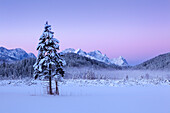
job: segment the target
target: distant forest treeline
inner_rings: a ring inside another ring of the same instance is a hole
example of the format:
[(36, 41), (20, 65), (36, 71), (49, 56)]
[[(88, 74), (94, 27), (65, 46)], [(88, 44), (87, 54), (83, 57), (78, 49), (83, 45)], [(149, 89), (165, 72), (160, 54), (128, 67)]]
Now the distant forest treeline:
[[(33, 77), (33, 73), (34, 71), (33, 66), (36, 60), (36, 58), (26, 58), (26, 59), (9, 63), (10, 62), (4, 62), (0, 64), (0, 78), (7, 78), (11, 79), (18, 78)], [(71, 67), (71, 69), (75, 67), (80, 68), (85, 68), (87, 67), (91, 69), (112, 69), (114, 70), (121, 69), (121, 67), (114, 65), (109, 65), (99, 61), (95, 60), (82, 56), (73, 53), (69, 53), (62, 56), (64, 58), (66, 62), (66, 66), (64, 68), (66, 69), (66, 73), (72, 73), (70, 69)]]
[[(105, 63), (92, 59), (86, 57), (73, 53), (66, 53), (68, 54), (64, 54), (63, 59), (65, 59), (66, 63), (65, 69), (66, 73), (65, 77), (67, 78), (77, 75), (77, 71), (75, 74), (74, 71), (78, 68), (81, 74), (82, 75), (86, 73), (85, 71), (82, 71), (82, 69), (86, 70), (89, 69), (94, 72), (95, 69), (100, 70), (105, 69), (114, 71), (115, 70), (162, 70), (169, 71), (170, 69), (170, 53), (163, 54), (149, 60), (145, 62), (135, 66), (123, 67), (118, 66), (114, 65), (109, 65)], [(26, 59), (18, 61), (12, 62), (6, 62), (0, 63), (0, 78), (2, 79), (7, 78), (11, 79), (18, 78), (33, 77), (33, 71), (34, 73), (33, 66), (36, 60), (36, 58), (26, 58)]]
[(4, 62), (0, 64), (0, 77), (3, 78), (20, 78), (29, 77), (33, 77), (33, 71), (34, 73), (33, 66), (36, 60), (35, 58), (29, 58), (27, 59), (23, 59), (25, 60), (18, 61), (11, 63), (6, 63)]

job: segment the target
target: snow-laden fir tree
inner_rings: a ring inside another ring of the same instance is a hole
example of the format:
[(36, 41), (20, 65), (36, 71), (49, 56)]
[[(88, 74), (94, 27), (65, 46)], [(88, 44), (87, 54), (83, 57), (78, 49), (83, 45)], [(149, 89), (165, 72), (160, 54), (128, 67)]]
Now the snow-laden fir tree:
[(37, 59), (36, 62), (33, 67), (34, 67), (34, 75), (35, 79), (39, 78), (40, 79), (49, 79), (49, 93), (52, 94), (52, 88), (51, 83), (52, 79), (54, 79), (56, 84), (56, 94), (60, 94), (59, 93), (57, 85), (57, 81), (63, 80), (62, 79), (63, 75), (64, 77), (64, 72), (62, 67), (65, 65), (65, 61), (61, 58), (60, 54), (57, 52), (59, 49), (59, 41), (55, 38), (53, 38), (53, 34), (55, 33), (51, 31), (51, 26), (50, 24), (49, 26), (47, 21), (44, 28), (46, 28), (45, 29), (43, 33), (40, 37), (39, 39), (39, 43), (37, 47), (38, 53)]

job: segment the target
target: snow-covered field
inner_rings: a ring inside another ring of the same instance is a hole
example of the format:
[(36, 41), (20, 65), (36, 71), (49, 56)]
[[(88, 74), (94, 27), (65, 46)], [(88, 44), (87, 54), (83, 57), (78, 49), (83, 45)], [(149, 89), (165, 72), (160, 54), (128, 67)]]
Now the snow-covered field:
[(46, 94), (48, 82), (44, 81), (22, 80), (0, 80), (0, 113), (170, 113), (170, 82), (167, 80), (154, 79), (152, 80), (80, 80), (82, 79), (70, 80), (69, 79), (59, 84), (60, 96), (51, 96)]

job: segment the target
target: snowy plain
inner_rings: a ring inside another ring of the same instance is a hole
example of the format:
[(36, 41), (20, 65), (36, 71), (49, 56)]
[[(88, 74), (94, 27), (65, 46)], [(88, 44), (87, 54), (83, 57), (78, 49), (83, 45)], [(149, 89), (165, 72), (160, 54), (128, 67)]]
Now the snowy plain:
[(170, 82), (166, 80), (156, 80), (158, 79), (152, 80), (94, 80), (72, 79), (64, 80), (64, 82), (60, 82), (59, 85), (60, 96), (54, 95), (56, 96), (47, 95), (47, 89), (48, 81), (38, 81), (30, 80), (24, 79), (26, 80), (0, 80), (0, 113), (170, 113)]

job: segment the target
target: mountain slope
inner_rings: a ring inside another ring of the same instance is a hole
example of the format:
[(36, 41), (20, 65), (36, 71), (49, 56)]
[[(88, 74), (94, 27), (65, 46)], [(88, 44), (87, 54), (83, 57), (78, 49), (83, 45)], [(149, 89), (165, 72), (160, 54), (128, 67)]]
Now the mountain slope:
[(63, 58), (66, 62), (66, 67), (85, 67), (100, 68), (107, 68), (118, 69), (122, 69), (121, 67), (113, 64), (111, 65), (109, 65), (105, 63), (92, 59), (89, 58), (75, 53), (66, 53), (62, 56)]
[(162, 70), (170, 70), (170, 53), (165, 53), (167, 54), (162, 54), (153, 58), (142, 63), (131, 68), (136, 69), (144, 69), (155, 70), (159, 70), (157, 69)]
[(36, 58), (34, 54), (33, 53), (29, 53), (29, 54), (24, 51), (24, 50), (19, 48), (13, 49), (7, 49), (3, 47), (0, 47), (0, 61), (3, 62), (3, 61), (8, 62), (16, 61), (25, 59), (26, 58)]

